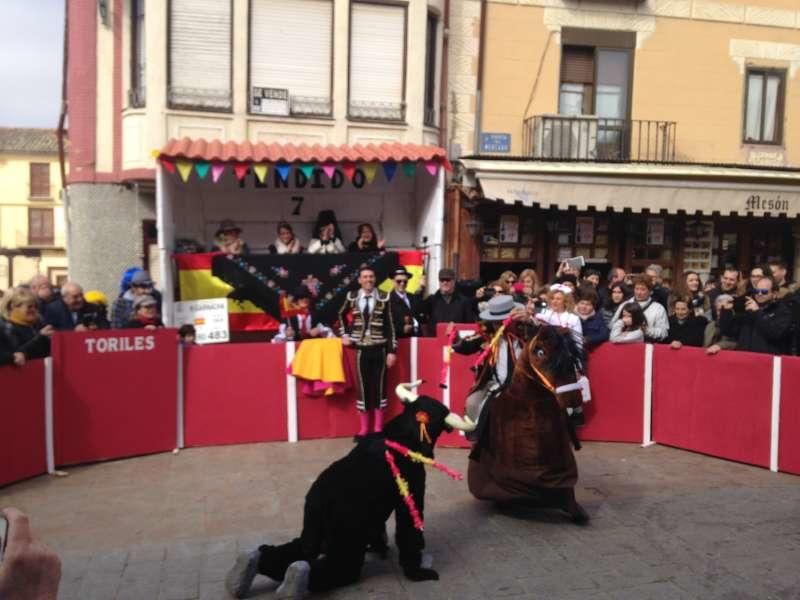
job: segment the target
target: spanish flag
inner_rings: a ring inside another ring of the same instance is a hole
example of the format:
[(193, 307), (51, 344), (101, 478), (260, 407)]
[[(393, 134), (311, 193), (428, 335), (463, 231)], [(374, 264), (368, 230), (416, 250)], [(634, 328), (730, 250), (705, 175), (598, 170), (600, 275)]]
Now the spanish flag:
[[(398, 258), (398, 264), (404, 267), (411, 275), (407, 288), (407, 292), (412, 294), (418, 291), (423, 278), (425, 252), (416, 250), (397, 250)], [(378, 288), (387, 293), (393, 289), (393, 283), (390, 277), (382, 282)]]
[[(180, 297), (182, 301), (217, 298), (225, 298), (233, 289), (229, 284), (212, 275), (212, 259), (218, 253), (205, 253), (201, 254), (179, 254), (174, 256), (178, 270), (180, 291)], [(278, 330), (279, 322), (274, 318), (249, 301), (239, 302), (228, 298), (229, 327), (231, 331), (260, 330)]]

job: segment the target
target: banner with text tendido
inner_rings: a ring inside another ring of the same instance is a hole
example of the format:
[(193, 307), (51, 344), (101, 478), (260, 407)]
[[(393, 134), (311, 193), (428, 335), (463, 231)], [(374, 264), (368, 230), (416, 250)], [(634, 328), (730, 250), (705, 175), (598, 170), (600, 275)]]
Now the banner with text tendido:
[(53, 339), (53, 395), (55, 460), (57, 465), (72, 464), (172, 450), (176, 445), (177, 417), (176, 395), (177, 383), (177, 332), (173, 329), (148, 330), (131, 329), (104, 331), (59, 333)]

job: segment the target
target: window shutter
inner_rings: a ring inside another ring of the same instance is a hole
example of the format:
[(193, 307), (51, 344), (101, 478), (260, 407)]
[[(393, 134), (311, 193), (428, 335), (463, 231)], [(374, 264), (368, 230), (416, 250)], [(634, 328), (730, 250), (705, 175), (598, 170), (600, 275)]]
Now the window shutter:
[(231, 108), (231, 2), (227, 0), (170, 0), (170, 70), (169, 101), (170, 105), (227, 110)]
[(401, 6), (353, 3), (351, 7), (350, 58), (350, 89), (349, 110), (350, 116), (363, 118), (401, 120), (405, 118), (405, 105), (403, 95), (403, 79), (406, 17), (405, 8)]
[(53, 213), (52, 209), (47, 209), (29, 209), (29, 226), (28, 237), (29, 245), (52, 245), (54, 242), (54, 228)]
[(592, 84), (594, 79), (594, 49), (590, 47), (576, 47), (564, 46), (562, 52), (562, 60), (561, 83), (573, 83)]
[(251, 7), (251, 23), (250, 74), (251, 86), (260, 90), (251, 89), (251, 112), (269, 113), (265, 102), (262, 109), (260, 95), (262, 88), (275, 88), (288, 90), (292, 114), (306, 114), (329, 115), (331, 111), (332, 22), (333, 2), (329, 0), (253, 0)]
[(50, 165), (47, 163), (30, 163), (30, 196), (33, 198), (50, 198)]

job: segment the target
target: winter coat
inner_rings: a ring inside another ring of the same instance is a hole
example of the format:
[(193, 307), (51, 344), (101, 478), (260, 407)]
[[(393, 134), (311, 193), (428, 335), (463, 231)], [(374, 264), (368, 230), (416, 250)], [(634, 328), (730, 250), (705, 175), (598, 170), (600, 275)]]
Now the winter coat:
[[(660, 342), (666, 339), (669, 333), (669, 321), (666, 309), (652, 298), (644, 302), (638, 302), (643, 309), (647, 326), (646, 335), (648, 341)], [(613, 333), (613, 324), (621, 320), (622, 309), (627, 303), (623, 303), (617, 310), (613, 319), (611, 328)], [(628, 303), (636, 300), (631, 299)]]
[(91, 324), (96, 325), (100, 329), (105, 329), (109, 328), (109, 324), (102, 306), (86, 302), (78, 311), (70, 311), (60, 298), (47, 304), (42, 315), (42, 319), (45, 324), (49, 324), (59, 331), (73, 331), (77, 325), (83, 325), (88, 326)]
[(27, 359), (43, 358), (50, 355), (50, 339), (46, 336), (41, 335), (36, 327), (21, 325), (5, 319), (0, 319), (0, 365), (13, 364), (13, 353), (22, 352)]
[(424, 300), (423, 311), (427, 319), (425, 330), (428, 337), (436, 337), (437, 323), (472, 323), (476, 321), (476, 315), (472, 301), (455, 292), (448, 299), (438, 291)]
[(644, 333), (640, 328), (632, 331), (623, 331), (624, 324), (621, 319), (613, 323), (613, 325), (610, 333), (609, 341), (616, 344), (635, 343), (644, 342)]
[(788, 306), (782, 301), (775, 301), (765, 305), (761, 305), (759, 311), (747, 311), (743, 314), (734, 316), (723, 314), (720, 325), (722, 333), (734, 337), (734, 331), (737, 342), (737, 349), (752, 352), (772, 354), (789, 354), (791, 347), (792, 315)]
[[(112, 308), (112, 327), (116, 329), (128, 328), (128, 322), (135, 319), (135, 313), (133, 307), (135, 296), (133, 290), (129, 289), (118, 297), (115, 301)], [(157, 302), (159, 315), (161, 313), (162, 296), (157, 290), (153, 289), (149, 293)]]
[(669, 334), (665, 340), (665, 344), (677, 341), (686, 346), (703, 347), (705, 330), (708, 321), (703, 317), (699, 317), (691, 314), (688, 318), (682, 321), (679, 320), (674, 316), (669, 319)]
[(609, 330), (601, 315), (597, 312), (585, 319), (581, 318), (581, 324), (583, 336), (585, 338), (584, 347), (586, 350), (590, 350), (609, 339)]

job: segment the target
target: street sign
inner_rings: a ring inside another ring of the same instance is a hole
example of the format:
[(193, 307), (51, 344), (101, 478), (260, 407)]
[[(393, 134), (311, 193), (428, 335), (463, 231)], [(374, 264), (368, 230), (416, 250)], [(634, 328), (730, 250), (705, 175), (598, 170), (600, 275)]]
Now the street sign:
[(480, 144), (480, 152), (509, 153), (511, 149), (511, 134), (507, 133), (481, 133)]
[(194, 325), (196, 333), (196, 343), (201, 344), (220, 343), (229, 342), (228, 302), (226, 298), (218, 298), (178, 302), (174, 302), (175, 326), (179, 327), (185, 324)]

